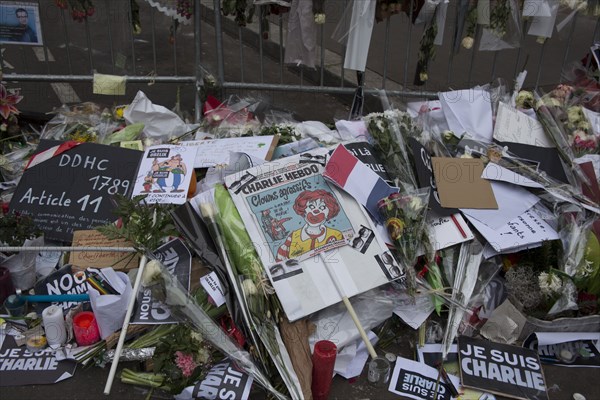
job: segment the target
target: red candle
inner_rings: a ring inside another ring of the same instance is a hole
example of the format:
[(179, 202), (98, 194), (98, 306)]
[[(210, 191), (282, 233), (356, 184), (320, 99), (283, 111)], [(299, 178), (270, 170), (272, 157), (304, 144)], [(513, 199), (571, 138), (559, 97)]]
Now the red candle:
[(337, 353), (336, 345), (330, 341), (325, 340), (316, 342), (312, 358), (313, 363), (312, 380), (312, 394), (314, 400), (326, 400), (329, 395), (333, 374), (335, 361)]
[(77, 313), (77, 315), (73, 318), (73, 323), (75, 338), (78, 345), (83, 346), (94, 344), (100, 340), (100, 333), (93, 313), (88, 311)]

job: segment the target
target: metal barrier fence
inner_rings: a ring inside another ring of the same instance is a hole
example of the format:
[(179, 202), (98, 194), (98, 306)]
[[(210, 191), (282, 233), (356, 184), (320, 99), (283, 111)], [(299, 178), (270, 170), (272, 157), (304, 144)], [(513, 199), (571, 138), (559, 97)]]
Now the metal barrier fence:
[[(135, 12), (130, 1), (96, 0), (96, 14), (80, 23), (72, 21), (65, 11), (56, 7), (53, 0), (37, 0), (45, 44), (33, 50), (39, 62), (33, 63), (28, 53), (29, 46), (1, 45), (0, 63), (3, 67), (5, 81), (22, 83), (93, 82), (93, 72), (124, 76), (129, 86), (157, 83), (173, 85), (188, 85), (192, 87), (196, 118), (200, 117), (200, 92), (208, 72), (213, 75), (217, 87), (232, 93), (243, 90), (340, 94), (352, 94), (356, 88), (352, 77), (343, 67), (345, 48), (330, 37), (349, 0), (329, 0), (326, 4), (327, 23), (318, 27), (317, 41), (318, 65), (313, 69), (284, 65), (286, 15), (270, 16), (271, 36), (274, 40), (262, 40), (257, 21), (242, 28), (230, 17), (221, 17), (221, 0), (195, 0), (194, 15), (192, 26), (180, 26), (168, 44), (164, 44), (164, 36), (172, 25), (172, 20), (141, 0), (139, 12), (143, 32), (137, 35), (131, 22)], [(456, 54), (450, 50), (456, 7), (455, 1), (450, 4), (443, 45), (437, 49), (437, 57), (430, 67), (430, 79), (425, 86), (413, 86), (411, 77), (416, 67), (418, 49), (423, 27), (409, 23), (414, 11), (411, 4), (409, 15), (399, 14), (376, 24), (371, 45), (371, 56), (367, 65), (365, 93), (384, 89), (392, 96), (433, 98), (439, 90), (467, 88), (501, 77), (510, 82), (524, 66), (530, 71), (525, 87), (552, 86), (562, 80), (562, 72), (571, 60), (581, 58), (593, 43), (600, 41), (600, 20), (577, 14), (574, 21), (559, 34), (541, 44), (535, 42), (536, 38), (525, 34), (530, 22), (524, 21), (521, 45), (518, 49), (483, 52), (462, 49)], [(14, 71), (7, 67), (8, 58), (15, 64)]]

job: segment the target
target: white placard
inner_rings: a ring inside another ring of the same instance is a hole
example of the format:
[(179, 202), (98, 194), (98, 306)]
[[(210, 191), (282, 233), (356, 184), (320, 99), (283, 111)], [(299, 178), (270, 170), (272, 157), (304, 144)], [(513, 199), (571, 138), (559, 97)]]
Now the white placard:
[(226, 302), (225, 296), (218, 277), (215, 272), (212, 272), (200, 278), (200, 282), (202, 286), (213, 300), (216, 307), (220, 307), (222, 305)]

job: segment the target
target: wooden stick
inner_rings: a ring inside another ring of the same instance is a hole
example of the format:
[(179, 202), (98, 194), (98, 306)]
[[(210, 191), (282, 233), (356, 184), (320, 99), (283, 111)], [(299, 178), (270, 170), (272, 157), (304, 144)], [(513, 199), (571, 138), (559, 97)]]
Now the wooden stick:
[(140, 265), (136, 277), (123, 324), (111, 367), (104, 390), (104, 395), (109, 395), (116, 372), (128, 329), (130, 319), (132, 314), (144, 271), (147, 261), (147, 256), (143, 255), (140, 261)]
[(326, 267), (326, 269), (336, 288), (353, 321), (358, 330), (361, 337), (369, 353), (372, 358), (376, 358), (377, 354), (374, 349), (353, 307), (345, 293), (341, 285), (338, 281), (334, 273), (330, 271), (330, 267), (325, 258), (321, 254), (321, 258)]

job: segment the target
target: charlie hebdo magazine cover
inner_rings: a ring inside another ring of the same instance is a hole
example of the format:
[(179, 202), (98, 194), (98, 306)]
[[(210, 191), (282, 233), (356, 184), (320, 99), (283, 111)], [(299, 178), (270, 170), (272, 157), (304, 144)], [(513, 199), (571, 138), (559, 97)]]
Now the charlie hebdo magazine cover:
[(264, 164), (227, 177), (226, 185), (230, 192), (271, 281), (290, 320), (298, 319), (342, 300), (329, 273), (334, 274), (347, 296), (353, 296), (404, 276), (364, 209), (351, 197), (328, 183), (322, 176), (328, 156), (326, 148), (309, 152)]

